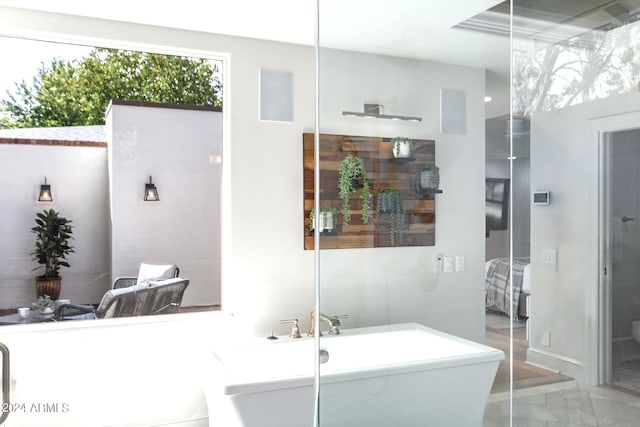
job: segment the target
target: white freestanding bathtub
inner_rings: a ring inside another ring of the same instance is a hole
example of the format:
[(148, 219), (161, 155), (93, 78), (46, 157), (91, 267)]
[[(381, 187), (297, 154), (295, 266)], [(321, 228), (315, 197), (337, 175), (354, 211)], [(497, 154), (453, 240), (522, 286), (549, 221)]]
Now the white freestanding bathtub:
[[(338, 336), (322, 336), (319, 349), (329, 352), (329, 361), (320, 365), (319, 426), (363, 426), (372, 427), (405, 426), (480, 426), (489, 394), (499, 363), (504, 357), (504, 352), (413, 323), (345, 330)], [(210, 425), (230, 427), (304, 427), (314, 425), (314, 365), (315, 341), (311, 338), (294, 339), (282, 338), (274, 341), (263, 339), (215, 350), (213, 376), (205, 381), (204, 388), (208, 404)]]

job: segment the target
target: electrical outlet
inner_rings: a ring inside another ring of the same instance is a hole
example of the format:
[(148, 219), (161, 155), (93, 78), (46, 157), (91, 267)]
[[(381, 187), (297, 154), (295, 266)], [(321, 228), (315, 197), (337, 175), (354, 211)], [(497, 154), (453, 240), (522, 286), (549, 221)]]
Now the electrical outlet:
[(465, 270), (465, 257), (463, 256), (456, 256), (456, 272), (464, 272)]
[(540, 343), (541, 346), (550, 347), (550, 331), (548, 330), (544, 330), (542, 333)]

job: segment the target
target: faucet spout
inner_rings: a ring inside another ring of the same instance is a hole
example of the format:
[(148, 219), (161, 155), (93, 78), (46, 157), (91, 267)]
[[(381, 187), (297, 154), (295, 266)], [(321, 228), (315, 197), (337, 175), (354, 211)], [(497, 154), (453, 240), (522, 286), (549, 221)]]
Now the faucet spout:
[[(328, 333), (331, 335), (340, 335), (340, 328), (341, 324), (340, 320), (348, 317), (347, 315), (333, 316), (329, 316), (322, 313), (318, 311), (318, 316), (319, 320), (323, 321), (329, 324), (330, 328)], [(314, 309), (311, 313), (310, 326), (307, 336), (315, 336), (315, 319), (316, 313)], [(322, 336), (322, 332), (318, 331), (320, 336)]]

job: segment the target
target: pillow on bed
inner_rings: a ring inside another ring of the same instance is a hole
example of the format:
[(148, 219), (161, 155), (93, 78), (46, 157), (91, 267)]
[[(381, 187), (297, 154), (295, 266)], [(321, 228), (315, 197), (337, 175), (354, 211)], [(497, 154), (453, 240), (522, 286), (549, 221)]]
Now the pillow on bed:
[[(523, 272), (522, 285), (521, 292), (531, 294), (531, 263), (524, 266)], [(485, 279), (488, 272), (490, 266), (493, 260), (485, 261)]]
[(527, 264), (524, 268), (523, 272), (522, 285), (522, 289), (521, 289), (523, 293), (531, 294), (531, 278), (530, 269), (531, 265)]
[(491, 259), (490, 261), (486, 261), (485, 264), (485, 278), (490, 266), (492, 262)]

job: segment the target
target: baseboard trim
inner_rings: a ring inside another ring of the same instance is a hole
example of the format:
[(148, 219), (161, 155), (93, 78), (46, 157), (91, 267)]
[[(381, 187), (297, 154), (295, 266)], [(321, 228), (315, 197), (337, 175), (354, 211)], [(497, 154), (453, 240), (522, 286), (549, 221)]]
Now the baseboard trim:
[(550, 369), (549, 367), (541, 365), (537, 363), (532, 362), (528, 360), (527, 359), (524, 363), (528, 365), (530, 365), (534, 367), (551, 371), (557, 373), (555, 374), (559, 374), (559, 371), (554, 369)]
[(580, 381), (586, 381), (587, 377), (587, 373), (585, 371), (585, 363), (580, 360), (572, 358), (542, 349), (529, 347), (527, 350), (527, 363), (546, 369), (552, 370)]
[(612, 340), (614, 343), (619, 342), (623, 342), (630, 341), (634, 340), (632, 336), (623, 336), (621, 337), (613, 338)]

